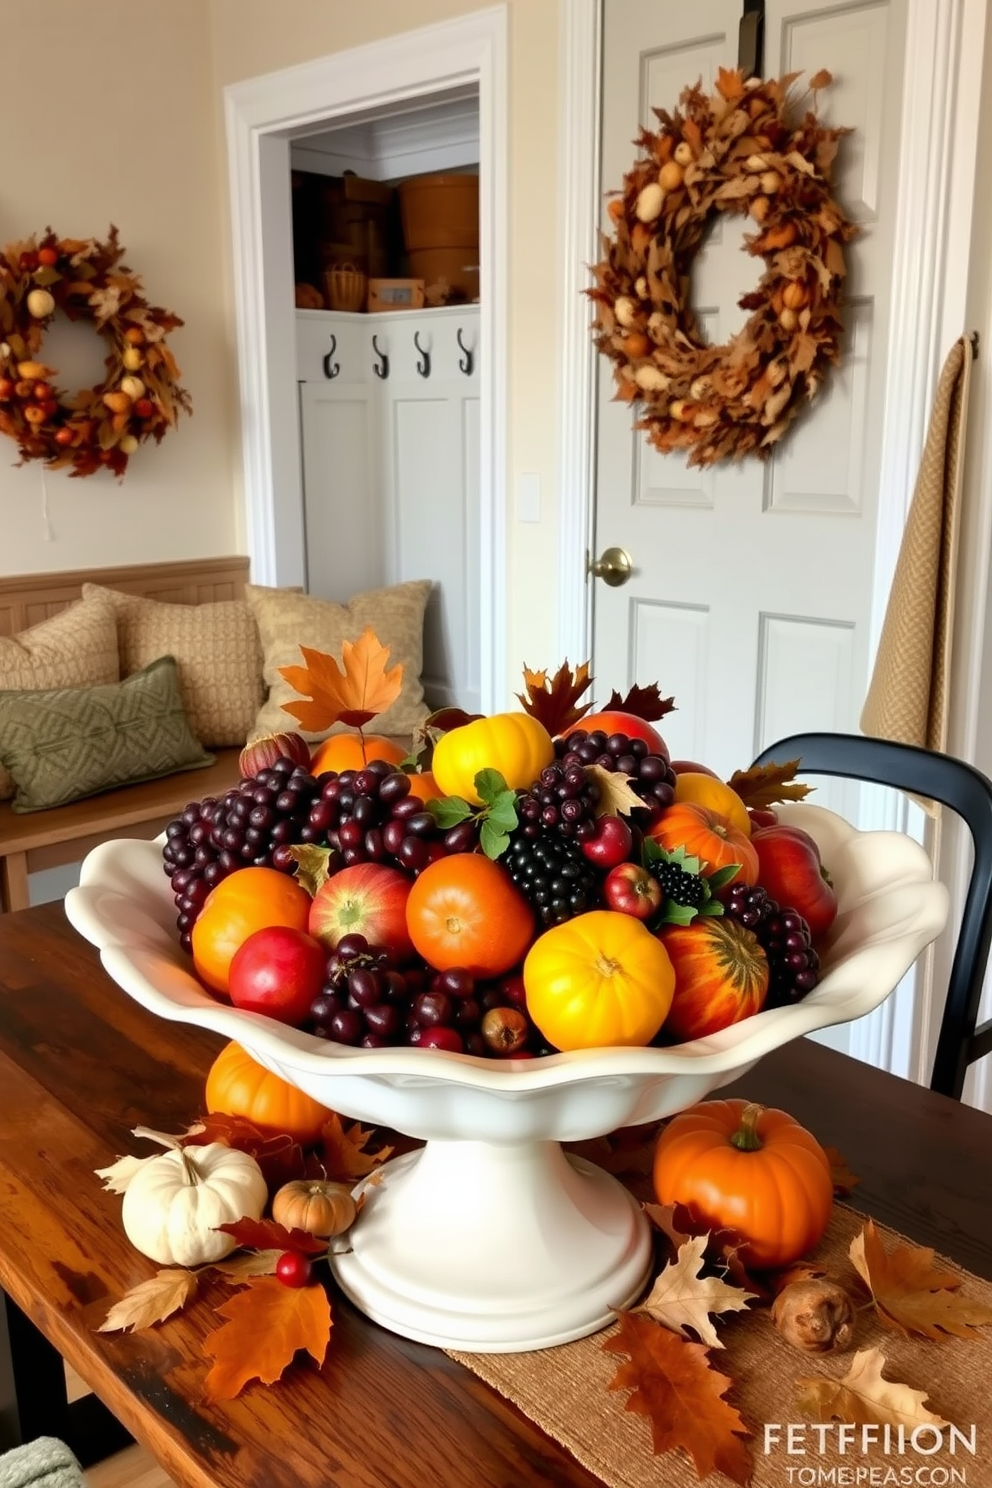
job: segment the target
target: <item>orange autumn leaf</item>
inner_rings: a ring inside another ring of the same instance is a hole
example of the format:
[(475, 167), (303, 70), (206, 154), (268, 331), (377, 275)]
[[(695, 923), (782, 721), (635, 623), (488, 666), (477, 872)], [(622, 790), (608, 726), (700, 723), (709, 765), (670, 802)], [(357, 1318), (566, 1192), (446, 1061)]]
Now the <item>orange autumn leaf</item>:
[(604, 1351), (628, 1355), (629, 1362), (620, 1365), (608, 1388), (632, 1391), (624, 1409), (647, 1416), (651, 1424), (653, 1449), (656, 1455), (679, 1448), (690, 1457), (700, 1480), (718, 1470), (742, 1486), (751, 1478), (750, 1454), (741, 1436), (751, 1435), (738, 1411), (722, 1398), (732, 1380), (711, 1367), (706, 1346), (689, 1342), (647, 1316), (621, 1313), (619, 1332), (603, 1344)]
[(795, 780), (800, 761), (796, 759), (782, 764), (772, 763), (762, 766), (753, 766), (745, 771), (735, 771), (727, 783), (741, 798), (749, 809), (762, 809), (780, 802), (801, 801), (815, 788)]
[(887, 1250), (873, 1222), (870, 1218), (848, 1248), (851, 1261), (870, 1291), (878, 1317), (887, 1326), (907, 1336), (918, 1335), (937, 1341), (948, 1335), (975, 1340), (978, 1327), (992, 1325), (992, 1309), (975, 1299), (960, 1295), (962, 1275), (936, 1265), (934, 1249), (898, 1242), (891, 1250)]
[(332, 1324), (330, 1303), (323, 1287), (316, 1282), (301, 1288), (287, 1287), (273, 1275), (250, 1279), (249, 1284), (217, 1309), (217, 1313), (228, 1320), (204, 1340), (205, 1351), (214, 1361), (204, 1383), (205, 1394), (212, 1400), (234, 1399), (251, 1379), (259, 1379), (264, 1385), (276, 1382), (301, 1348), (307, 1351), (319, 1366), (324, 1362)]
[(387, 1160), (393, 1151), (393, 1147), (383, 1147), (371, 1153), (364, 1150), (373, 1133), (371, 1129), (363, 1129), (357, 1121), (345, 1131), (339, 1115), (335, 1114), (321, 1127), (322, 1161), (329, 1178), (335, 1181), (344, 1182), (365, 1177), (379, 1165)]
[(285, 703), (283, 709), (292, 714), (303, 728), (312, 732), (323, 732), (339, 721), (360, 728), (389, 707), (400, 694), (404, 667), (399, 663), (387, 670), (389, 648), (381, 645), (370, 626), (356, 642), (344, 641), (342, 645), (342, 665), (328, 654), (299, 646), (306, 665), (281, 667), (280, 673), (295, 691), (309, 701)]

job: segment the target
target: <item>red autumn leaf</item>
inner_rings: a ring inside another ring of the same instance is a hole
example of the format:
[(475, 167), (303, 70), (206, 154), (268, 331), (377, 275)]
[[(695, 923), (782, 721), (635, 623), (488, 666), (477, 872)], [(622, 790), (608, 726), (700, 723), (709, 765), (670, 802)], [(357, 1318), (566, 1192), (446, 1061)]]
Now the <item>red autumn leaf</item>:
[(323, 1287), (316, 1282), (301, 1288), (286, 1287), (275, 1277), (253, 1278), (244, 1289), (217, 1308), (218, 1314), (228, 1320), (205, 1339), (204, 1348), (214, 1361), (204, 1383), (205, 1393), (212, 1400), (234, 1399), (249, 1381), (256, 1378), (267, 1385), (279, 1379), (300, 1348), (306, 1350), (320, 1367), (325, 1357), (332, 1324), (330, 1303)]
[(278, 668), (281, 674), (295, 691), (311, 701), (285, 703), (282, 708), (294, 716), (302, 727), (312, 732), (324, 731), (339, 721), (359, 728), (387, 709), (399, 695), (403, 674), (402, 663), (386, 669), (390, 649), (381, 645), (370, 626), (356, 642), (342, 642), (342, 665), (328, 654), (300, 645), (305, 665)]
[(620, 1331), (603, 1344), (604, 1351), (628, 1355), (628, 1361), (619, 1366), (609, 1388), (630, 1390), (625, 1409), (647, 1416), (651, 1424), (653, 1450), (657, 1455), (679, 1448), (690, 1457), (700, 1480), (718, 1470), (742, 1486), (751, 1479), (750, 1454), (741, 1436), (751, 1435), (738, 1411), (722, 1398), (734, 1381), (711, 1366), (707, 1347), (689, 1342), (654, 1320), (641, 1314), (623, 1313), (620, 1317)]
[(327, 1249), (327, 1241), (297, 1229), (288, 1229), (271, 1219), (256, 1220), (249, 1218), (243, 1218), (235, 1222), (222, 1224), (216, 1228), (233, 1236), (241, 1247), (262, 1250), (276, 1249), (285, 1250), (296, 1250), (311, 1256), (323, 1255)]
[(573, 670), (566, 660), (549, 679), (546, 671), (533, 671), (524, 667), (525, 692), (516, 695), (524, 710), (542, 724), (553, 737), (565, 734), (589, 711), (591, 701), (577, 707), (578, 700), (589, 688), (592, 682), (587, 661)]
[(335, 1114), (321, 1128), (321, 1140), (323, 1145), (322, 1160), (329, 1178), (335, 1181), (346, 1182), (365, 1177), (392, 1154), (393, 1147), (383, 1147), (371, 1153), (364, 1150), (373, 1133), (371, 1129), (363, 1129), (357, 1121), (345, 1131), (339, 1116)]
[(800, 761), (796, 759), (782, 764), (773, 763), (762, 766), (753, 766), (745, 771), (735, 771), (727, 783), (741, 798), (748, 808), (761, 809), (780, 802), (801, 801), (815, 788), (795, 780)]
[(601, 711), (619, 710), (630, 713), (648, 722), (656, 722), (675, 709), (674, 697), (662, 698), (658, 684), (654, 683), (646, 687), (634, 684), (623, 698), (615, 688)]

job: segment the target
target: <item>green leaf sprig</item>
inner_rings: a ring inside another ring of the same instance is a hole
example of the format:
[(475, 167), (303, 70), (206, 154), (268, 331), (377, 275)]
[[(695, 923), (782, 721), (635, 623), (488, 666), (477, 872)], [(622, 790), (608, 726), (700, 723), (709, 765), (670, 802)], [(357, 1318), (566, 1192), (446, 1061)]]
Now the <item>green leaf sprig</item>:
[(430, 800), (426, 806), (444, 832), (466, 820), (476, 820), (480, 825), (480, 845), (487, 858), (496, 859), (507, 849), (510, 835), (518, 825), (516, 792), (508, 787), (505, 779), (499, 771), (487, 767), (474, 776), (475, 789), (483, 804), (478, 809), (457, 795)]
[(650, 872), (653, 864), (673, 864), (685, 873), (700, 880), (702, 898), (698, 904), (681, 904), (666, 894), (660, 909), (651, 920), (652, 930), (666, 924), (687, 925), (700, 916), (712, 917), (724, 915), (724, 906), (715, 896), (718, 890), (735, 878), (740, 868), (739, 864), (727, 865), (710, 874), (704, 873), (702, 860), (696, 856), (687, 854), (685, 846), (681, 845), (672, 851), (666, 850), (655, 840), (646, 836), (643, 843), (642, 865)]

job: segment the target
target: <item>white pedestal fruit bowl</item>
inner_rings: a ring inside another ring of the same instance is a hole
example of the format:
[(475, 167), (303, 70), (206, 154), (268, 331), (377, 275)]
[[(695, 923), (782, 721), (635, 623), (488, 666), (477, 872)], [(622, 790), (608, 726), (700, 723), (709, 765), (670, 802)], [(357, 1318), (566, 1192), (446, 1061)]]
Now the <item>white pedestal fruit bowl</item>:
[(68, 894), (65, 908), (73, 926), (99, 949), (106, 972), (136, 1001), (158, 1016), (201, 1026), (240, 1043), (259, 1063), (346, 1117), (387, 1126), (426, 1142), (424, 1149), (386, 1163), (352, 1232), (353, 1250), (332, 1260), (337, 1281), (359, 1308), (388, 1329), (434, 1345), (470, 1351), (519, 1351), (560, 1344), (596, 1331), (636, 1298), (648, 1280), (652, 1242), (640, 1208), (619, 1182), (591, 1164), (565, 1154), (560, 1145), (672, 1115), (746, 1073), (768, 1052), (802, 1035), (867, 1014), (882, 1002), (945, 923), (948, 897), (922, 848), (901, 833), (862, 833), (821, 807), (781, 807), (780, 818), (804, 827), (818, 842), (838, 890), (839, 913), (822, 951), (823, 979), (803, 1001), (757, 1014), (716, 1034), (672, 1047), (600, 1048), (528, 1060), (493, 1060), (409, 1046), (371, 1050), (338, 1045), (216, 1001), (197, 980), (176, 936), (172, 895), (162, 871), (161, 842), (122, 840), (100, 845), (85, 859), (80, 886)]

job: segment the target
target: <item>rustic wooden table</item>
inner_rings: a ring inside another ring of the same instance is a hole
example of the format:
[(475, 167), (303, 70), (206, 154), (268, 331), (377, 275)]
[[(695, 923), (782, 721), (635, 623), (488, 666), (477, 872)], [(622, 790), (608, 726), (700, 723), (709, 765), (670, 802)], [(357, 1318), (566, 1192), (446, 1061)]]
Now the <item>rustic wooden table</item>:
[[(332, 1344), (322, 1372), (301, 1364), (277, 1388), (251, 1387), (233, 1403), (211, 1404), (202, 1397), (207, 1309), (199, 1305), (160, 1328), (124, 1336), (95, 1333), (110, 1303), (155, 1269), (129, 1246), (119, 1224), (120, 1199), (102, 1190), (92, 1171), (133, 1147), (129, 1129), (142, 1123), (177, 1131), (199, 1112), (205, 1071), (221, 1041), (199, 1029), (155, 1020), (105, 977), (94, 950), (69, 927), (59, 904), (0, 916), (0, 1283), (7, 1296), (22, 1435), (68, 1435), (84, 1457), (98, 1450), (57, 1392), (63, 1355), (122, 1424), (156, 1456), (178, 1483), (197, 1488), (499, 1488), (555, 1483), (563, 1488), (594, 1488), (598, 1481), (498, 1394), (442, 1352), (400, 1338), (372, 1324), (343, 1299), (335, 1299)], [(851, 1203), (992, 1280), (992, 1118), (804, 1040), (769, 1055), (736, 1092), (787, 1109), (843, 1152), (862, 1179)]]

